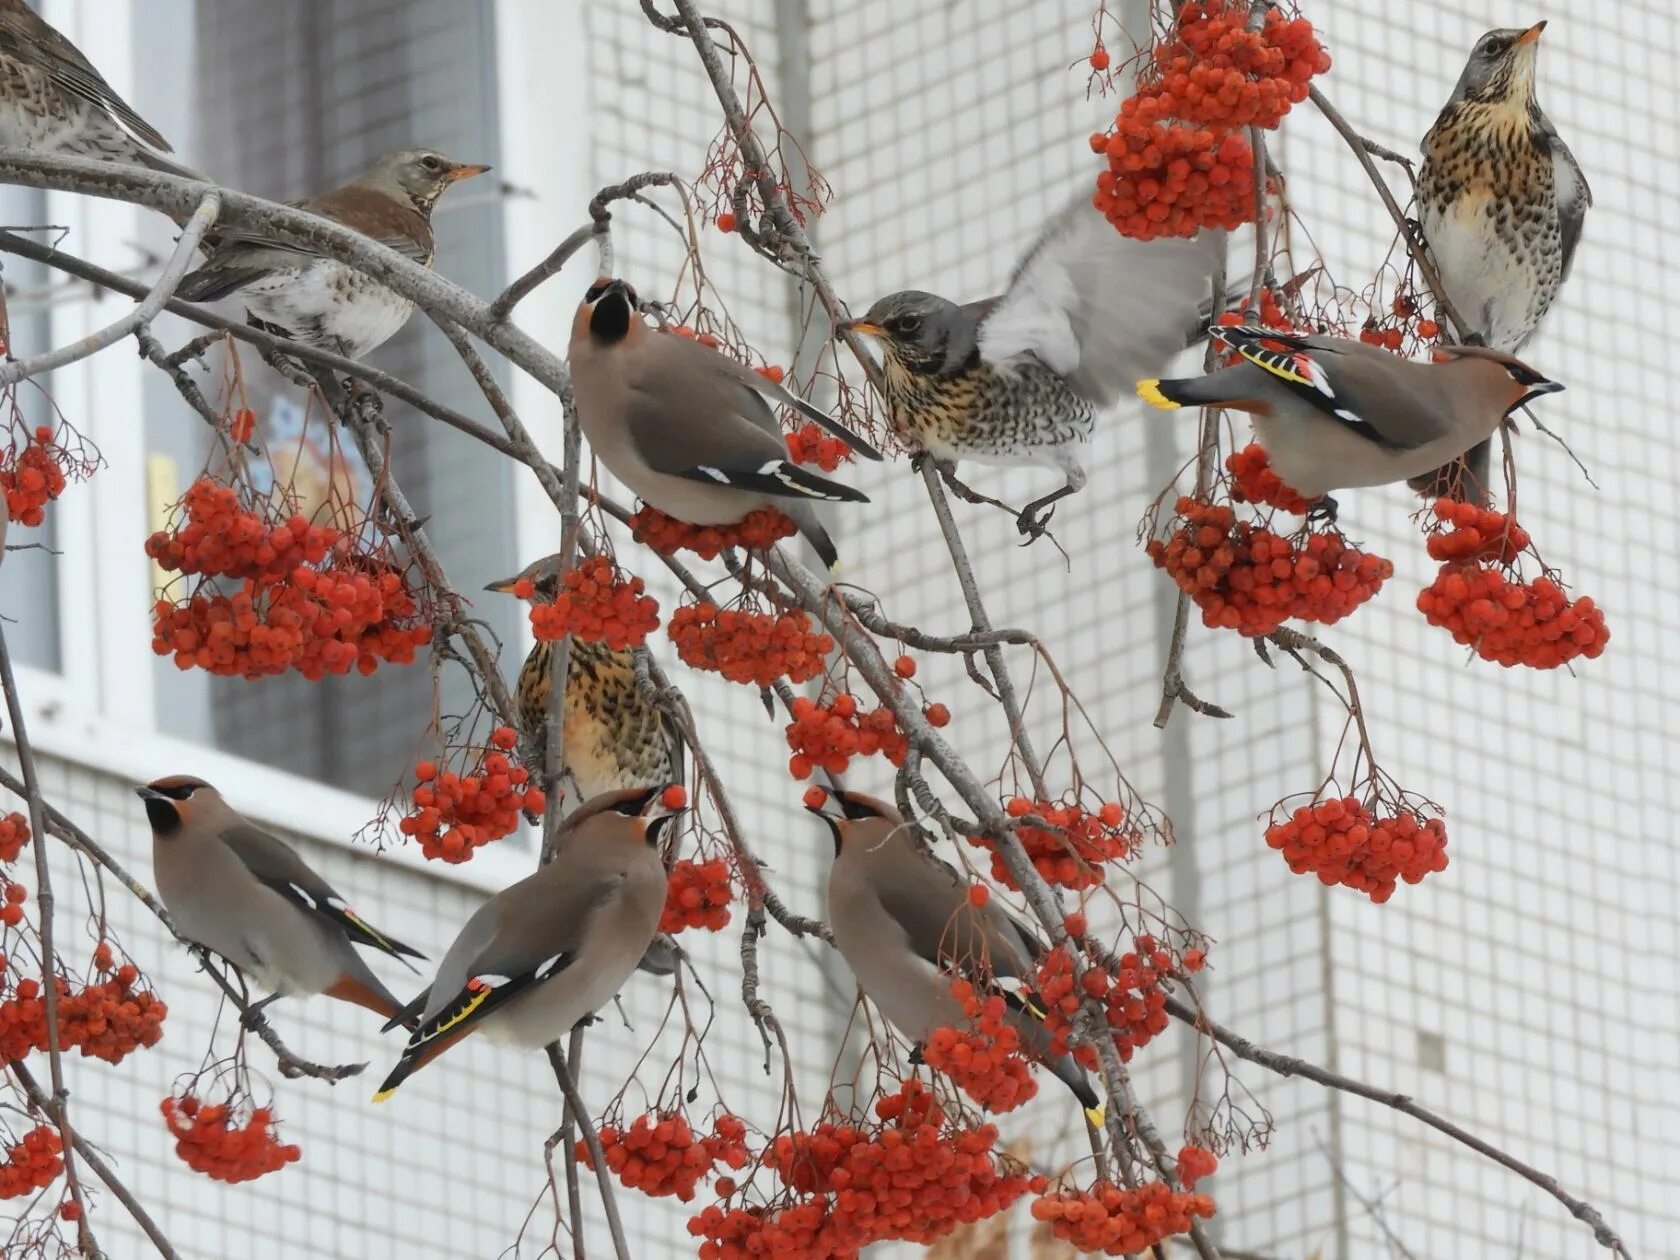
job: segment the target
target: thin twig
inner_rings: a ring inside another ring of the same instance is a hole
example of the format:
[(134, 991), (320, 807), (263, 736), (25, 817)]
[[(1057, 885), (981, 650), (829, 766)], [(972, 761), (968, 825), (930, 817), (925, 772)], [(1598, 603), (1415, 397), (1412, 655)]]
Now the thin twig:
[[(555, 1077), (561, 1088), (568, 1107), (575, 1118), (590, 1156), (590, 1161), (598, 1183), (600, 1195), (618, 1260), (631, 1260), (611, 1181), (611, 1175), (597, 1131), (581, 1098), (576, 1081), (568, 1066), (565, 1054), (557, 1041), (548, 1046), (548, 1053)], [(582, 1221), (573, 1220), (573, 1233), (581, 1233)]]

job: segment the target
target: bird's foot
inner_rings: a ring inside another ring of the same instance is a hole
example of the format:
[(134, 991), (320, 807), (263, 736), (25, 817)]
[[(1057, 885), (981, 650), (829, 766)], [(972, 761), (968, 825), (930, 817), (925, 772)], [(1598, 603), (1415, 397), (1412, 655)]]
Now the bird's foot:
[(1339, 505), (1333, 497), (1327, 494), (1313, 501), (1307, 508), (1306, 519), (1309, 525), (1326, 525), (1334, 527), (1338, 519)]
[(600, 1022), (599, 1017), (594, 1014), (586, 1014), (573, 1025), (573, 1029), (587, 1028)]
[(1037, 503), (1028, 505), (1017, 514), (1017, 529), (1025, 538), (1025, 546), (1048, 534), (1049, 521), (1053, 518), (1055, 510), (1054, 505), (1042, 508)]
[(241, 1016), (240, 1023), (248, 1029), (254, 1029), (266, 1022), (264, 1010), (279, 998), (280, 994), (272, 994), (247, 1006)]
[(924, 1048), (921, 1043), (917, 1043), (911, 1047), (908, 1057), (909, 1063), (913, 1066), (920, 1066), (925, 1063)]

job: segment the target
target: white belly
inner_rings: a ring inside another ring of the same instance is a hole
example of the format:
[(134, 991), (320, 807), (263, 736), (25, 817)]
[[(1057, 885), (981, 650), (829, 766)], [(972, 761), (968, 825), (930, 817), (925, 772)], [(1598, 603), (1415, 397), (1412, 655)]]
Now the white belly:
[(275, 272), (244, 287), (239, 293), (249, 311), (260, 319), (287, 330), (295, 341), (361, 358), (399, 332), (411, 315), (414, 305), (379, 283), (332, 260), (319, 260), (298, 269)]
[(1551, 296), (1537, 291), (1539, 278), (1531, 265), (1524, 265), (1488, 224), (1485, 199), (1463, 198), (1441, 214), (1425, 208), (1420, 222), (1451, 304), (1492, 347), (1512, 352), (1531, 335)]

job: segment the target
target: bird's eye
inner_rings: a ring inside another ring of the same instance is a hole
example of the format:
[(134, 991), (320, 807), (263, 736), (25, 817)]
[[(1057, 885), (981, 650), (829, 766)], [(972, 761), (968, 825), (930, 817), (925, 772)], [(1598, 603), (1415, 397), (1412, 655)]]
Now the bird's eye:
[(440, 169), (442, 164), (439, 158), (432, 155), (428, 155), (422, 159), (421, 164), (424, 168), (434, 171)]
[(912, 336), (919, 332), (922, 324), (921, 317), (914, 315), (906, 315), (896, 321), (897, 331)]
[(1504, 40), (1491, 40), (1483, 47), (1482, 55), (1489, 60), (1496, 58), (1505, 52), (1508, 46)]

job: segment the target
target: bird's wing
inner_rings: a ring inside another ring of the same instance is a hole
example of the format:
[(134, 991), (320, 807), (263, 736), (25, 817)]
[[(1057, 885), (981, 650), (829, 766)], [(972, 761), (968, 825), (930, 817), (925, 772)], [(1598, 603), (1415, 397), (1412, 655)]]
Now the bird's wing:
[(1083, 194), (1053, 218), (1019, 264), (1007, 288), (980, 325), (979, 351), (986, 360), (999, 363), (1030, 353), (1066, 379), (1076, 393), (1100, 407), (1114, 404), (1140, 378), (1159, 376), (1171, 358), (1188, 344), (1197, 331), (1199, 308), (1209, 291), (1210, 277), (1225, 255), (1224, 232), (1204, 232), (1192, 239), (1170, 238), (1140, 241), (1122, 236)]
[[(418, 211), (379, 193), (352, 185), (313, 197), (285, 204), (337, 222), (416, 262), (426, 264), (431, 258), (433, 237), (429, 223)], [(189, 300), (215, 300), (267, 272), (297, 265), (300, 260), (316, 256), (315, 251), (258, 231), (219, 228), (217, 242), (204, 267), (185, 278), (178, 294)], [(191, 296), (210, 284), (197, 278), (212, 276), (221, 279), (210, 296)]]
[(1024, 960), (1021, 956), (1021, 934), (1025, 928), (998, 907), (975, 908), (967, 899), (967, 879), (913, 839), (917, 861), (901, 863), (891, 879), (877, 879), (872, 883), (883, 909), (903, 930), (913, 952), (941, 970), (984, 980), (1019, 976), (1037, 952), (1036, 941)]
[(710, 349), (667, 334), (650, 334), (640, 373), (631, 381), (625, 419), (635, 448), (655, 471), (704, 483), (720, 485), (778, 497), (835, 501), (868, 501), (861, 492), (811, 472), (791, 461), (779, 426), (761, 394), (718, 364), (729, 362)]
[(1391, 450), (1405, 450), (1426, 444), (1452, 427), (1449, 421), (1419, 398), (1396, 399), (1394, 382), (1377, 380), (1371, 373), (1377, 368), (1403, 365), (1383, 351), (1341, 338), (1281, 332), (1275, 329), (1245, 326), (1216, 326), (1210, 332), (1247, 361), (1283, 383), (1294, 396), (1365, 439)]
[(1559, 215), (1562, 261), (1562, 279), (1568, 277), (1582, 230), (1587, 209), (1593, 204), (1591, 190), (1575, 157), (1547, 118), (1541, 117), (1541, 127), (1552, 152), (1555, 196)]
[(31, 12), (0, 16), (0, 49), (42, 70), (61, 90), (87, 101), (108, 112), (139, 140), (163, 152), (173, 152), (171, 145), (118, 94), (72, 42)]
[(520, 881), (479, 909), (446, 954), (404, 1057), (416, 1056), (427, 1044), (445, 1037), (457, 1037), (510, 1000), (560, 974), (575, 961), (594, 916), (613, 901), (627, 880), (620, 871), (564, 887), (557, 894), (549, 871)]
[(377, 931), (353, 911), (341, 895), (306, 864), (288, 844), (254, 825), (240, 824), (222, 831), (219, 836), (259, 881), (307, 913), (329, 922), (345, 933), (353, 943), (369, 946), (395, 957), (425, 958), (420, 952)]

